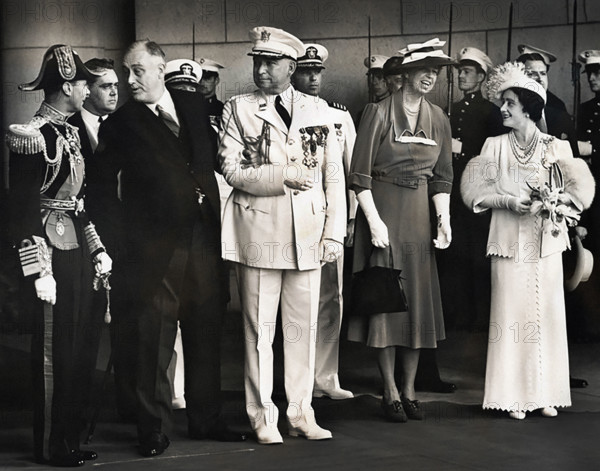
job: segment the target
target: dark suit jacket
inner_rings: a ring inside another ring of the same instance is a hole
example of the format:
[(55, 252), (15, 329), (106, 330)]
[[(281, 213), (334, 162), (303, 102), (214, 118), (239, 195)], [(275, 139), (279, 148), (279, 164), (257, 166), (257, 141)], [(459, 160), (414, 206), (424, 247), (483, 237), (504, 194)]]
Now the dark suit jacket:
[[(109, 252), (116, 260), (116, 269), (125, 270), (134, 296), (151, 297), (164, 276), (175, 247), (189, 248), (193, 229), (202, 231), (202, 240), (209, 241), (200, 253), (194, 251), (191, 257), (202, 258), (194, 263), (198, 289), (208, 297), (216, 295), (221, 285), (217, 274), (221, 271), (219, 215), (219, 194), (214, 172), (216, 165), (216, 136), (209, 126), (209, 120), (204, 99), (200, 95), (176, 90), (170, 92), (180, 121), (180, 134), (178, 139), (168, 128), (145, 104), (130, 100), (118, 110), (105, 122), (100, 133), (98, 147), (87, 171), (87, 208), (99, 228)], [(121, 171), (121, 202), (117, 196), (117, 175)], [(202, 206), (198, 204), (198, 189), (206, 195)]]

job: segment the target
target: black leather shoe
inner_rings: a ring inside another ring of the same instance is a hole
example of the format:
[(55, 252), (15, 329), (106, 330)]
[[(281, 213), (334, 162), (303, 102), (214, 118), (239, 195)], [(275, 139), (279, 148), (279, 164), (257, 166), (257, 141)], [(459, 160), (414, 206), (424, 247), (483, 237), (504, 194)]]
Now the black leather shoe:
[(140, 441), (139, 452), (142, 456), (147, 457), (152, 457), (160, 455), (167, 449), (170, 444), (170, 441), (166, 435), (160, 432), (153, 432), (143, 440)]
[(437, 380), (439, 381), (415, 383), (415, 390), (422, 392), (430, 392), (447, 394), (455, 392), (457, 388), (454, 383), (446, 382), (441, 380)]
[(79, 467), (84, 465), (85, 461), (79, 457), (76, 451), (72, 451), (72, 452), (68, 454), (54, 455), (47, 461), (51, 466), (60, 467)]
[(584, 379), (582, 379), (570, 377), (570, 388), (585, 388), (588, 386), (588, 382)]
[(91, 450), (73, 450), (72, 454), (73, 453), (77, 454), (79, 458), (85, 461), (89, 461), (96, 460), (98, 456), (96, 452)]
[(392, 403), (387, 403), (382, 399), (381, 407), (387, 420), (393, 422), (399, 423), (403, 423), (407, 422), (407, 416), (400, 401), (392, 401)]
[(424, 416), (422, 411), (418, 400), (410, 400), (403, 395), (402, 394), (401, 399), (402, 405), (407, 417), (412, 420), (423, 420)]
[(241, 433), (230, 430), (226, 424), (222, 422), (219, 422), (205, 432), (201, 430), (190, 426), (188, 429), (190, 439), (202, 440), (206, 439), (224, 442), (238, 442), (246, 440), (246, 435)]

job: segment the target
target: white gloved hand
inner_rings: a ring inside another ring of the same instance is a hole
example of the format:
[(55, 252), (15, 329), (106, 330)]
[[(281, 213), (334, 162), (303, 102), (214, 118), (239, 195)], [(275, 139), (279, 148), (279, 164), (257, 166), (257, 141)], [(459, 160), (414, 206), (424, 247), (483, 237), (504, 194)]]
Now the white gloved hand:
[(56, 282), (52, 275), (45, 275), (35, 280), (35, 286), (37, 297), (41, 300), (45, 302), (49, 303), (53, 305), (56, 303)]
[(452, 240), (452, 235), (450, 221), (450, 217), (448, 214), (444, 215), (440, 214), (437, 220), (437, 237), (433, 241), (435, 247), (439, 249), (445, 249), (449, 247)]
[(456, 154), (460, 154), (462, 150), (462, 147), (463, 143), (457, 139), (453, 138), (452, 139), (452, 153)]
[(580, 155), (580, 156), (585, 157), (592, 155), (593, 148), (591, 142), (589, 141), (579, 141), (577, 142)]
[(99, 252), (94, 258), (94, 265), (96, 273), (102, 275), (111, 272), (112, 268), (112, 260), (109, 255), (105, 252)]
[(342, 254), (343, 250), (343, 244), (331, 239), (326, 239), (323, 244), (323, 249), (321, 259), (322, 264), (336, 261)]

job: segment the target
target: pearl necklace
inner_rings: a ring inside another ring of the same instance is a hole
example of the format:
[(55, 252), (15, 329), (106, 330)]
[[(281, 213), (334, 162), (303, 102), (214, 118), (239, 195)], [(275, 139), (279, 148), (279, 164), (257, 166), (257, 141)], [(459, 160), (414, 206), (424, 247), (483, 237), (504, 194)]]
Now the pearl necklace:
[(406, 114), (409, 115), (414, 116), (419, 114), (421, 103), (421, 99), (419, 99), (416, 109), (410, 109), (407, 104), (405, 100), (403, 98), (403, 108)]
[(534, 135), (530, 142), (525, 146), (521, 146), (518, 142), (514, 130), (511, 130), (509, 134), (509, 140), (513, 153), (517, 159), (521, 164), (527, 164), (532, 158), (535, 153), (536, 148), (539, 141), (539, 130), (536, 128)]

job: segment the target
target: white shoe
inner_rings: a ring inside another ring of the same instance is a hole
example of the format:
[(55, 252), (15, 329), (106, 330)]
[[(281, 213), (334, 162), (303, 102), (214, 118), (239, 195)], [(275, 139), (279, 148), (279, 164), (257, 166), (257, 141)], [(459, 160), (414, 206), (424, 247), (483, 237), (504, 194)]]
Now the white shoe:
[(553, 407), (546, 407), (541, 410), (541, 412), (542, 416), (547, 417), (555, 417), (558, 415), (558, 411)]
[(257, 438), (258, 444), (268, 445), (281, 444), (283, 443), (283, 439), (280, 433), (276, 427), (269, 427), (265, 426), (257, 429), (255, 431)]
[(289, 435), (293, 437), (303, 437), (309, 440), (326, 440), (332, 438), (332, 433), (328, 430), (322, 428), (316, 424), (316, 422), (309, 424), (304, 421), (300, 421), (303, 425), (294, 426), (288, 421)]
[(517, 420), (521, 420), (525, 419), (526, 415), (527, 414), (523, 411), (510, 411), (509, 414), (510, 417)]
[(354, 397), (353, 393), (351, 391), (345, 390), (340, 387), (329, 389), (328, 390), (320, 389), (315, 389), (313, 392), (313, 397), (318, 398), (327, 397), (333, 400), (339, 400), (350, 399)]

